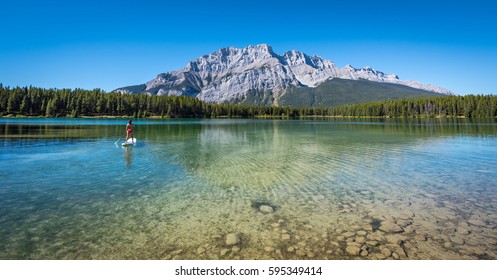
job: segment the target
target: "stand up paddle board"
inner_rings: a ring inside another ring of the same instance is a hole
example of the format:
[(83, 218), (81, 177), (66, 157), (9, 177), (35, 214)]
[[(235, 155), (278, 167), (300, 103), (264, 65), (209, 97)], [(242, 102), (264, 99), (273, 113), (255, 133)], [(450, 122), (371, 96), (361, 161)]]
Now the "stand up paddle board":
[(131, 138), (129, 139), (121, 144), (123, 145), (121, 146), (128, 146), (135, 145), (137, 142), (136, 138)]

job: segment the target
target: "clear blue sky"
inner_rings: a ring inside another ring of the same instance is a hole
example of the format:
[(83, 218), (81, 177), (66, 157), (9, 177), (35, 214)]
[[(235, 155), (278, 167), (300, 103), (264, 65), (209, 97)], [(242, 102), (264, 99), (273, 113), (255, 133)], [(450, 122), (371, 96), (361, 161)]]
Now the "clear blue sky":
[(278, 54), (295, 49), (311, 55), (316, 54), (333, 61), (340, 67), (350, 64), (357, 68), (369, 66), (387, 73), (396, 73), (401, 79), (415, 80), (448, 88), (460, 94), (497, 94), (497, 5), (491, 1), (476, 0), (463, 2), (403, 1), (291, 1), (252, 0), (248, 1), (129, 1), (24, 1), (3, 1), (0, 5), (0, 82), (7, 86), (36, 86), (48, 88), (100, 88), (109, 91), (119, 87), (147, 82), (160, 73), (180, 69), (189, 61), (227, 46), (244, 47), (251, 44), (268, 43)]

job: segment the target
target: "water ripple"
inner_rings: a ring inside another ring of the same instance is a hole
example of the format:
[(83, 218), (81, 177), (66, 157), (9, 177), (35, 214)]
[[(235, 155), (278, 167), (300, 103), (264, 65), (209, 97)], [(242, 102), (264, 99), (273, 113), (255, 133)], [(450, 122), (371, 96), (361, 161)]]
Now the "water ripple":
[[(416, 126), (361, 122), (232, 121), (218, 122), (149, 122), (141, 127), (140, 145), (125, 149), (114, 145), (118, 123), (84, 123), (85, 129), (71, 126), (52, 127), (45, 132), (34, 131), (48, 137), (43, 139), (24, 139), (18, 135), (5, 137), (0, 152), (0, 259), (196, 259), (237, 259), (388, 258), (380, 253), (387, 247), (401, 258), (423, 259), (456, 258), (496, 258), (497, 204), (495, 170), (497, 155), (495, 129), (491, 126), (463, 133), (436, 126)], [(368, 250), (365, 256), (347, 254), (346, 246), (360, 242), (363, 233)], [(241, 243), (234, 247), (225, 245), (225, 235), (233, 232), (240, 235)], [(384, 233), (387, 222), (402, 227), (403, 233)], [(261, 213), (259, 205), (270, 205), (275, 213)], [(402, 247), (390, 240), (394, 237), (401, 238)], [(89, 128), (95, 128), (97, 132), (88, 136)], [(46, 135), (56, 130), (56, 138)], [(475, 137), (472, 133), (483, 133), (484, 137)]]

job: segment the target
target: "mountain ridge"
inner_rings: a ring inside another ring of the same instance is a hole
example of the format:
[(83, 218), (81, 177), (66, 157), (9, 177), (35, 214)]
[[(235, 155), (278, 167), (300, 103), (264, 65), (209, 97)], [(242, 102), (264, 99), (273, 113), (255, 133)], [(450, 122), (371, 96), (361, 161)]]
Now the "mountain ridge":
[[(278, 102), (288, 93), (300, 88), (317, 88), (325, 82), (334, 79), (340, 79), (356, 81), (364, 80), (372, 82), (402, 85), (429, 93), (448, 95), (456, 95), (451, 91), (437, 86), (429, 85), (416, 81), (400, 80), (396, 74), (385, 74), (368, 66), (358, 69), (348, 65), (342, 68), (338, 67), (331, 61), (316, 55), (311, 56), (295, 50), (285, 52), (281, 55), (276, 54), (268, 44), (260, 44), (241, 48), (229, 47), (220, 49), (191, 61), (184, 67), (179, 70), (158, 74), (156, 78), (144, 84), (119, 88), (113, 91), (124, 93), (147, 93), (153, 95), (184, 95), (198, 98), (209, 103), (241, 103), (245, 100), (249, 100), (251, 94), (265, 94), (272, 100), (272, 105), (285, 105)], [(356, 92), (350, 92), (350, 94), (361, 94)], [(375, 87), (374, 83), (369, 85)]]

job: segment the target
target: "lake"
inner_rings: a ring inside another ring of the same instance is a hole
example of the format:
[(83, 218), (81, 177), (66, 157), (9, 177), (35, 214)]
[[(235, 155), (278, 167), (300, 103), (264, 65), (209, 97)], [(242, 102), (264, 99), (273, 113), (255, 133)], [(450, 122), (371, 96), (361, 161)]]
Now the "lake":
[(424, 119), (401, 120), (363, 119), (287, 120), (191, 120), (164, 120), (138, 119), (134, 121), (137, 146), (121, 147), (127, 119), (28, 119), (0, 118), (0, 259), (412, 259), (497, 259), (497, 125), (494, 120)]

